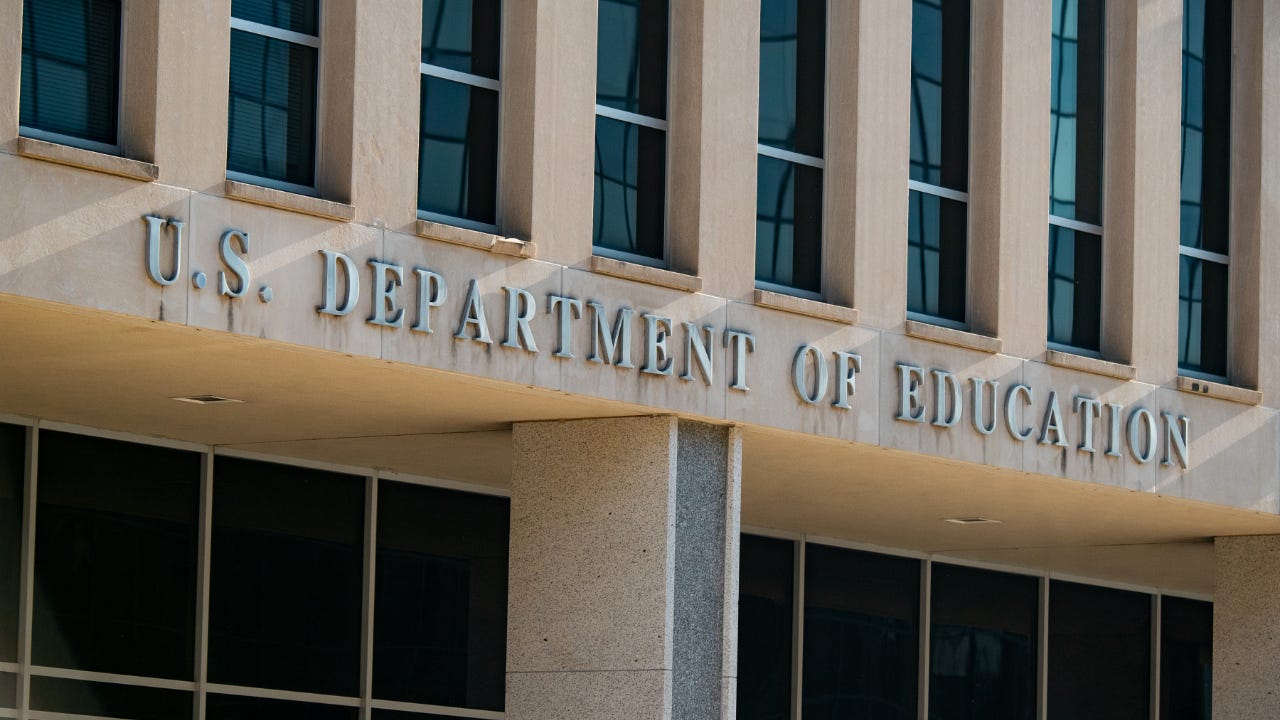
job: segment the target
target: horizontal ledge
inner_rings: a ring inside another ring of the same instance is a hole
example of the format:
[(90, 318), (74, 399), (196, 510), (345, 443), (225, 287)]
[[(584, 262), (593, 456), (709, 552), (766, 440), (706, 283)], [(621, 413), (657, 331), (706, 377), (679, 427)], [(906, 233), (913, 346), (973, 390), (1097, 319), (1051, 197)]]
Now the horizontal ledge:
[(1176, 386), (1178, 390), (1194, 394), (1212, 397), (1249, 405), (1260, 405), (1264, 399), (1261, 391), (1231, 385), (1224, 383), (1180, 375), (1176, 380)]
[(1135, 376), (1135, 370), (1134, 366), (1059, 350), (1048, 349), (1045, 358), (1047, 363), (1054, 366), (1102, 375), (1124, 380), (1132, 380)]
[(848, 307), (757, 288), (754, 292), (754, 301), (756, 305), (782, 311), (849, 324), (857, 324), (859, 315), (858, 310)]
[(907, 319), (905, 323), (905, 332), (909, 336), (993, 354), (1002, 352), (1003, 344), (1000, 338), (945, 327), (925, 322)]
[(229, 198), (260, 205), (288, 210), (329, 219), (348, 222), (354, 218), (354, 209), (352, 205), (235, 180), (227, 179), (224, 186), (224, 193)]
[(439, 241), (516, 257), (529, 258), (536, 257), (537, 248), (535, 243), (514, 238), (506, 237), (491, 233), (418, 218), (416, 222), (416, 231), (419, 236)]
[(16, 148), (19, 155), (26, 157), (95, 171), (147, 182), (155, 181), (158, 177), (158, 166), (151, 163), (33, 138), (19, 136), (17, 140)]
[(592, 255), (589, 268), (594, 272), (612, 276), (695, 293), (702, 290), (703, 283), (701, 277), (597, 255)]

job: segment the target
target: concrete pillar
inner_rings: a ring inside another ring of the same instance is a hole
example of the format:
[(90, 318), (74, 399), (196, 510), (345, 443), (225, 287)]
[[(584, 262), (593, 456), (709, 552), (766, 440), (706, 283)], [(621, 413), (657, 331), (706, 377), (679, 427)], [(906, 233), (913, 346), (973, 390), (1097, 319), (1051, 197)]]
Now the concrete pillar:
[(1280, 716), (1280, 692), (1275, 683), (1280, 674), (1280, 536), (1245, 536), (1215, 538), (1216, 573), (1214, 599), (1212, 717), (1236, 720), (1270, 720)]
[(21, 67), (22, 21), (23, 0), (0, 0), (0, 14), (8, 20), (0, 26), (0, 67), (13, 68), (14, 71), (0, 74), (0, 148), (6, 152), (12, 152), (18, 135), (19, 119), (19, 100), (21, 81), (21, 73), (17, 69)]
[(662, 416), (518, 424), (514, 428), (506, 715), (511, 720), (591, 720), (611, 718), (638, 720), (733, 719), (735, 712), (737, 586), (741, 445), (738, 430)]

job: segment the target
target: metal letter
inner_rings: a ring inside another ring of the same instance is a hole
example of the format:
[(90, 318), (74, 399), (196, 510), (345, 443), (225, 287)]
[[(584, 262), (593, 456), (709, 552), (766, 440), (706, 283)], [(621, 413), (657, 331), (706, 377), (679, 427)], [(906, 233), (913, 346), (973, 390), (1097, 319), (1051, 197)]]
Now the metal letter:
[[(709, 348), (714, 345), (714, 336), (715, 332), (713, 326), (706, 326), (701, 330), (693, 323), (684, 323), (686, 333), (684, 370), (681, 376), (682, 380), (690, 381), (694, 379), (692, 372), (694, 362), (696, 361), (706, 385), (710, 386), (713, 381), (713, 363)], [(705, 330), (705, 342), (702, 331)]]
[[(147, 272), (152, 281), (162, 286), (172, 285), (177, 279), (181, 270), (183, 247), (183, 234), (185, 227), (185, 222), (174, 219), (167, 220), (153, 216), (144, 216), (143, 219), (147, 225), (146, 255)], [(166, 224), (174, 228), (174, 245), (173, 272), (171, 277), (166, 277), (160, 269), (160, 236), (162, 228)]]
[[(935, 413), (932, 425), (939, 427), (953, 427), (961, 421), (963, 404), (962, 387), (958, 379), (952, 373), (934, 368), (931, 372), (935, 378), (936, 402)], [(950, 391), (950, 414), (947, 413), (948, 387)]]
[[(1154, 418), (1150, 411), (1144, 408), (1139, 408), (1129, 415), (1127, 425), (1129, 450), (1134, 459), (1143, 464), (1150, 462), (1155, 455), (1157, 440), (1157, 431)], [(1145, 450), (1140, 453), (1138, 449), (1142, 439), (1139, 434), (1140, 430), (1139, 426), (1145, 422), (1146, 426), (1146, 441)]]
[[(359, 276), (354, 262), (347, 256), (339, 252), (321, 249), (320, 253), (324, 259), (324, 271), (323, 304), (317, 308), (317, 312), (336, 316), (345, 316), (355, 308), (359, 292)], [(346, 282), (346, 293), (342, 306), (337, 306), (337, 266), (341, 262)]]
[[(1062, 447), (1069, 447), (1069, 443), (1065, 440), (1065, 436), (1060, 406), (1057, 397), (1056, 391), (1051, 391), (1048, 406), (1045, 413), (1039, 444), (1053, 444)], [(1051, 443), (1048, 438), (1050, 432), (1055, 433), (1056, 439)]]
[(583, 304), (581, 300), (549, 293), (548, 298), (548, 314), (555, 313), (559, 307), (558, 322), (558, 347), (554, 353), (554, 357), (570, 359), (574, 358), (571, 348), (571, 335), (570, 330), (571, 320), (582, 317)]
[(428, 334), (432, 333), (430, 318), (431, 308), (441, 306), (447, 298), (447, 284), (442, 276), (434, 272), (420, 268), (415, 268), (414, 272), (418, 279), (418, 297), (417, 318), (415, 324), (411, 326), (411, 330)]
[(749, 389), (746, 383), (746, 356), (748, 352), (754, 352), (756, 341), (755, 335), (743, 331), (727, 330), (724, 336), (724, 344), (726, 348), (732, 347), (734, 360), (733, 381), (729, 388), (746, 393)]
[[(606, 321), (604, 308), (600, 303), (592, 301), (587, 303), (594, 318), (592, 336), (591, 353), (587, 360), (592, 362), (615, 365), (621, 368), (635, 368), (630, 359), (632, 350), (631, 319), (636, 311), (625, 307), (619, 309), (612, 333)], [(603, 346), (603, 354), (600, 352)]]
[[(793, 361), (793, 387), (800, 398), (809, 404), (817, 404), (825, 395), (827, 384), (827, 366), (825, 357), (819, 349), (811, 345), (804, 345), (797, 352)], [(815, 376), (813, 395), (809, 395), (807, 389), (809, 384), (806, 377), (807, 359), (809, 355), (813, 356)]]
[[(477, 281), (472, 278), (455, 338), (460, 340), (473, 339), (484, 344), (491, 344), (492, 342)], [(472, 324), (476, 325), (476, 333), (474, 337), (467, 335), (467, 326)]]
[(1093, 443), (1093, 418), (1101, 416), (1101, 402), (1096, 399), (1078, 395), (1073, 398), (1075, 412), (1081, 415), (1082, 439), (1078, 447), (1081, 452), (1096, 453)]
[(396, 289), (403, 284), (403, 267), (371, 259), (367, 261), (373, 270), (374, 293), (373, 304), (373, 315), (366, 320), (371, 324), (397, 328), (402, 326), (404, 312), (396, 296)]
[(1183, 416), (1176, 418), (1170, 413), (1161, 412), (1165, 427), (1165, 446), (1163, 458), (1161, 464), (1167, 466), (1172, 465), (1170, 457), (1170, 447), (1177, 453), (1180, 466), (1184, 469), (1188, 469), (1188, 449), (1187, 442), (1189, 435), (1189, 417)]
[(647, 374), (664, 375), (671, 375), (673, 361), (669, 355), (667, 342), (672, 329), (672, 319), (645, 313), (646, 329), (646, 362), (642, 372)]
[(1017, 413), (1014, 406), (1017, 397), (1022, 394), (1026, 399), (1025, 405), (1031, 405), (1034, 401), (1034, 392), (1028, 385), (1017, 384), (1012, 386), (1006, 396), (1004, 412), (1006, 425), (1008, 431), (1014, 439), (1024, 441), (1030, 438), (1035, 433), (1033, 428), (1022, 428), (1016, 417)]
[(219, 245), (219, 252), (224, 265), (237, 279), (237, 288), (233, 290), (227, 280), (227, 274), (220, 270), (218, 275), (219, 285), (219, 294), (234, 298), (242, 297), (247, 290), (250, 283), (250, 272), (248, 266), (243, 257), (235, 249), (232, 244), (232, 240), (238, 240), (239, 252), (247, 254), (249, 250), (249, 234), (238, 230), (229, 230), (222, 235)]
[(856, 374), (861, 371), (861, 357), (857, 354), (835, 350), (837, 384), (836, 399), (833, 403), (833, 407), (844, 409), (850, 409), (849, 399), (856, 393)]
[(1105, 453), (1108, 456), (1117, 457), (1121, 456), (1120, 449), (1121, 441), (1120, 428), (1123, 406), (1119, 404), (1109, 403), (1109, 434), (1108, 447)]
[(923, 423), (925, 408), (921, 400), (921, 394), (923, 378), (923, 370), (919, 367), (898, 363), (900, 398), (899, 410), (895, 419), (907, 422)]
[(531, 330), (530, 321), (535, 313), (535, 301), (533, 295), (527, 290), (512, 287), (504, 286), (504, 290), (507, 295), (507, 314), (506, 333), (502, 345), (509, 348), (522, 349), (532, 353), (537, 353), (538, 349)]
[[(994, 406), (998, 403), (998, 395), (999, 381), (973, 377), (971, 381), (973, 388), (973, 425), (978, 432), (983, 435), (989, 435), (993, 433), (998, 423), (998, 416)], [(991, 398), (992, 416), (989, 426), (983, 421), (984, 406), (983, 388), (989, 385), (991, 389)]]

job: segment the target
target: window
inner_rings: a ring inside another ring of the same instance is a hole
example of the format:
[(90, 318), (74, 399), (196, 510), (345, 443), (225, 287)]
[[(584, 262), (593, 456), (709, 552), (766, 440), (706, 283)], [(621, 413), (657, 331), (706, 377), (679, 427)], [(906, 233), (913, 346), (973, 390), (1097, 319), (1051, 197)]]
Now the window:
[(424, 3), (422, 44), (418, 207), (422, 218), (496, 231), (496, 203), (498, 139), (500, 0), (428, 0)]
[(597, 253), (653, 265), (662, 264), (665, 252), (667, 94), (668, 0), (598, 0), (596, 129), (595, 134), (593, 241)]
[(1048, 643), (1048, 719), (1057, 720), (1087, 717), (1102, 720), (1149, 717), (1151, 664), (1152, 600), (1148, 594), (1055, 580), (1050, 583)]
[(791, 0), (762, 0), (761, 9), (759, 125), (757, 196), (756, 278), (758, 286), (819, 296), (822, 242), (822, 218), (826, 5), (825, 1)]
[(794, 606), (794, 564), (795, 544), (790, 541), (747, 535), (741, 537), (740, 560), (739, 625), (752, 630), (740, 634), (738, 653), (737, 720), (778, 720), (790, 717), (792, 673)]
[(121, 22), (121, 0), (23, 0), (20, 128), (23, 135), (109, 153), (118, 153)]
[(316, 195), (317, 78), (320, 42), (318, 0), (233, 0), (230, 39), (229, 125), (227, 178), (305, 194)]
[[(18, 662), (18, 630), (20, 579), (25, 449), (25, 429), (19, 426), (0, 424), (0, 664)], [(16, 675), (0, 669), (0, 708), (16, 708)]]
[(1102, 130), (1104, 31), (1103, 0), (1053, 0), (1050, 150), (1051, 168), (1049, 208), (1048, 342), (1062, 349), (1095, 355), (1100, 348), (1102, 233), (1101, 216)]
[(966, 326), (969, 116), (970, 0), (912, 0), (911, 121), (908, 238), (908, 315), (952, 327)]
[(1167, 596), (1162, 598), (1161, 623), (1161, 651), (1160, 716), (1162, 720), (1210, 720), (1211, 714), (1213, 613), (1211, 603)]
[(1184, 0), (1183, 26), (1179, 326), (1178, 363), (1182, 373), (1224, 380), (1227, 374), (1227, 328), (1230, 174), (1231, 3), (1206, 0)]

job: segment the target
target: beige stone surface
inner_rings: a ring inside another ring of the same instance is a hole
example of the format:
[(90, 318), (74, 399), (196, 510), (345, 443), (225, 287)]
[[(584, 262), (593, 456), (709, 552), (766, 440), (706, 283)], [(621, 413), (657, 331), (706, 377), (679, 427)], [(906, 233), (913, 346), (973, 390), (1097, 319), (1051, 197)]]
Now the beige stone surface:
[[(0, 73), (0, 148), (10, 152), (18, 135), (21, 76), (19, 72)], [(0, 14), (9, 19), (0, 29), (0, 67), (11, 68), (21, 68), (22, 21), (23, 0), (0, 0)]]
[(1276, 690), (1275, 679), (1280, 671), (1280, 586), (1280, 536), (1215, 538), (1216, 580), (1214, 603), (1212, 712), (1215, 717), (1242, 720), (1263, 720), (1280, 716), (1280, 693)]
[(505, 717), (511, 720), (668, 720), (671, 716), (670, 696), (671, 673), (668, 669), (626, 672), (508, 672)]
[(159, 169), (153, 164), (128, 158), (26, 137), (18, 137), (16, 144), (17, 153), (22, 156), (87, 169), (137, 180), (148, 181), (156, 180)]

